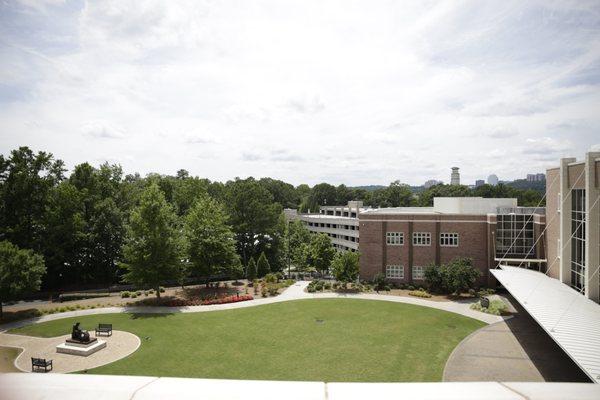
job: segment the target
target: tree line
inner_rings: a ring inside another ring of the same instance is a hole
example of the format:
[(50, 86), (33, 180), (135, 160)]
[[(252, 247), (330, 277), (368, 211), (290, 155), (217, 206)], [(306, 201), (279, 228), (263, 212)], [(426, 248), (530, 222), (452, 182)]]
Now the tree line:
[[(107, 163), (95, 167), (86, 162), (75, 166), (68, 177), (64, 162), (45, 152), (35, 152), (27, 147), (21, 147), (0, 158), (0, 242), (5, 241), (15, 247), (41, 256), (46, 272), (41, 279), (41, 288), (48, 291), (75, 288), (95, 287), (128, 281), (155, 279), (136, 270), (136, 266), (151, 263), (163, 266), (152, 273), (163, 279), (162, 270), (175, 279), (224, 272), (246, 276), (249, 264), (262, 259), (262, 270), (267, 264), (270, 272), (280, 271), (287, 265), (288, 257), (297, 266), (311, 265), (318, 269), (332, 262), (327, 240), (319, 235), (312, 239), (301, 238), (302, 245), (294, 245), (294, 238), (286, 243), (286, 222), (282, 212), (284, 207), (316, 212), (321, 205), (345, 204), (350, 200), (360, 200), (372, 207), (431, 205), (434, 196), (518, 197), (521, 205), (536, 205), (538, 198), (527, 191), (520, 191), (500, 185), (493, 187), (486, 185), (473, 190), (465, 186), (437, 185), (415, 196), (406, 184), (394, 182), (387, 187), (371, 191), (321, 183), (311, 187), (305, 184), (295, 186), (276, 179), (237, 178), (224, 183), (191, 176), (183, 169), (172, 175), (149, 174), (143, 177), (138, 174), (124, 174), (121, 166)], [(163, 253), (155, 253), (149, 260), (148, 249), (156, 249), (159, 242)]]

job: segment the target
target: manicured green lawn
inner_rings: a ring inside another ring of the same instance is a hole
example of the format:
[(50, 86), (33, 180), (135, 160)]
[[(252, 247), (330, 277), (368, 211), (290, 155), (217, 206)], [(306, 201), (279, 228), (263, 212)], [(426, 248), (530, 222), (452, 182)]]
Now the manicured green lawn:
[(484, 326), (482, 322), (455, 314), (429, 308), (398, 303), (349, 299), (318, 299), (293, 301), (233, 310), (188, 314), (135, 315), (127, 314), (107, 314), (58, 320), (17, 329), (13, 333), (50, 337), (68, 333), (74, 321), (80, 321), (85, 329), (91, 330), (98, 322), (113, 323), (114, 329), (132, 332), (142, 338), (142, 345), (133, 355), (112, 364), (89, 371), (91, 373), (108, 374), (243, 379), (338, 381), (440, 381), (446, 360), (456, 345), (471, 332)]
[(8, 347), (0, 347), (0, 373), (5, 372), (19, 372), (21, 371), (14, 366), (14, 361), (17, 357), (21, 351), (20, 349)]

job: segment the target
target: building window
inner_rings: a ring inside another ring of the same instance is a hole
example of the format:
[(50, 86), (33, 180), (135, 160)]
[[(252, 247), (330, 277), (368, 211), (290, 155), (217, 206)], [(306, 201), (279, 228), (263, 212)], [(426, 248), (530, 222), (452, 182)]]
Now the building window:
[(459, 244), (459, 234), (457, 233), (440, 233), (440, 246), (447, 247), (457, 247)]
[(521, 259), (526, 258), (536, 258), (535, 245), (533, 216), (530, 214), (500, 214), (497, 216), (496, 231), (496, 257)]
[(387, 245), (403, 245), (404, 243), (404, 239), (403, 232), (387, 232), (386, 235), (386, 241)]
[(424, 275), (425, 271), (425, 267), (421, 266), (413, 266), (412, 269), (412, 278), (415, 280), (422, 280), (426, 277)]
[(386, 266), (386, 278), (393, 279), (404, 279), (404, 270), (403, 266), (399, 265), (390, 265)]
[(413, 245), (418, 246), (430, 246), (431, 244), (431, 233), (429, 232), (414, 232), (413, 235)]
[(572, 196), (571, 219), (571, 286), (581, 292), (585, 290), (585, 271), (586, 267), (585, 248), (586, 244), (585, 237), (586, 225), (585, 220), (586, 216), (585, 207), (585, 189), (572, 189)]

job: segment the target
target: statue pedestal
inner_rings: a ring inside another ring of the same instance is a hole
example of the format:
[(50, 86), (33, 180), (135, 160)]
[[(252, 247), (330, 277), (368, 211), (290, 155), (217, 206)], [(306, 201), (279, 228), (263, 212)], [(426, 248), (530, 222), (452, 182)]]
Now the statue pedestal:
[(88, 356), (106, 347), (107, 345), (106, 341), (102, 340), (93, 340), (87, 343), (83, 343), (70, 340), (57, 346), (56, 347), (56, 352), (61, 353), (82, 356)]

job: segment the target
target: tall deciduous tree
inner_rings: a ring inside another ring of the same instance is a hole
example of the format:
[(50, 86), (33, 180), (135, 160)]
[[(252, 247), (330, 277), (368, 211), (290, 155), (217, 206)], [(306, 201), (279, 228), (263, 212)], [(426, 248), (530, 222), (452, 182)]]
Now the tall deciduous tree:
[(271, 272), (271, 269), (268, 261), (264, 252), (262, 252), (259, 257), (257, 263), (257, 276), (261, 278), (263, 277), (267, 274)]
[(176, 216), (171, 206), (167, 203), (163, 194), (156, 183), (152, 183), (142, 194), (139, 206), (132, 211), (127, 232), (127, 236), (123, 251), (124, 261), (122, 265), (127, 271), (123, 278), (128, 282), (143, 286), (153, 287), (160, 298), (160, 284), (168, 280), (177, 279), (181, 260), (181, 241), (180, 234), (176, 221)]
[(360, 256), (358, 252), (345, 251), (337, 253), (332, 263), (332, 270), (333, 274), (337, 280), (346, 283), (355, 281), (358, 277), (359, 271), (359, 262)]
[(27, 147), (22, 147), (12, 151), (8, 159), (0, 154), (0, 240), (6, 239), (23, 248), (29, 248), (41, 252), (44, 246), (43, 227), (43, 221), (51, 189), (64, 179), (64, 163), (59, 160), (55, 160), (52, 154), (44, 152), (35, 153)]
[(240, 261), (236, 251), (234, 234), (227, 222), (227, 215), (223, 207), (216, 201), (206, 196), (201, 196), (192, 207), (185, 220), (185, 233), (187, 240), (187, 246), (189, 258), (191, 265), (191, 272), (197, 276), (206, 277), (207, 286), (211, 275), (224, 274), (237, 277), (241, 267)]
[(41, 282), (41, 278), (46, 271), (43, 257), (28, 249), (21, 249), (6, 240), (0, 243), (0, 320), (3, 315), (2, 302), (8, 300), (13, 299), (26, 292), (39, 290)]
[(316, 270), (322, 274), (326, 274), (329, 270), (331, 263), (334, 258), (336, 252), (332, 245), (331, 240), (327, 235), (321, 233), (312, 236), (310, 245), (311, 251), (311, 264)]
[(287, 252), (291, 262), (298, 268), (305, 261), (304, 252), (305, 252), (304, 245), (309, 245), (311, 238), (311, 234), (301, 221), (296, 220), (289, 223), (287, 227)]
[(283, 210), (278, 203), (274, 203), (272, 195), (252, 177), (245, 180), (238, 179), (226, 183), (226, 202), (230, 216), (230, 221), (236, 235), (238, 251), (245, 265), (250, 257), (256, 257), (260, 250), (264, 251), (271, 246), (274, 236), (280, 231), (280, 216)]

